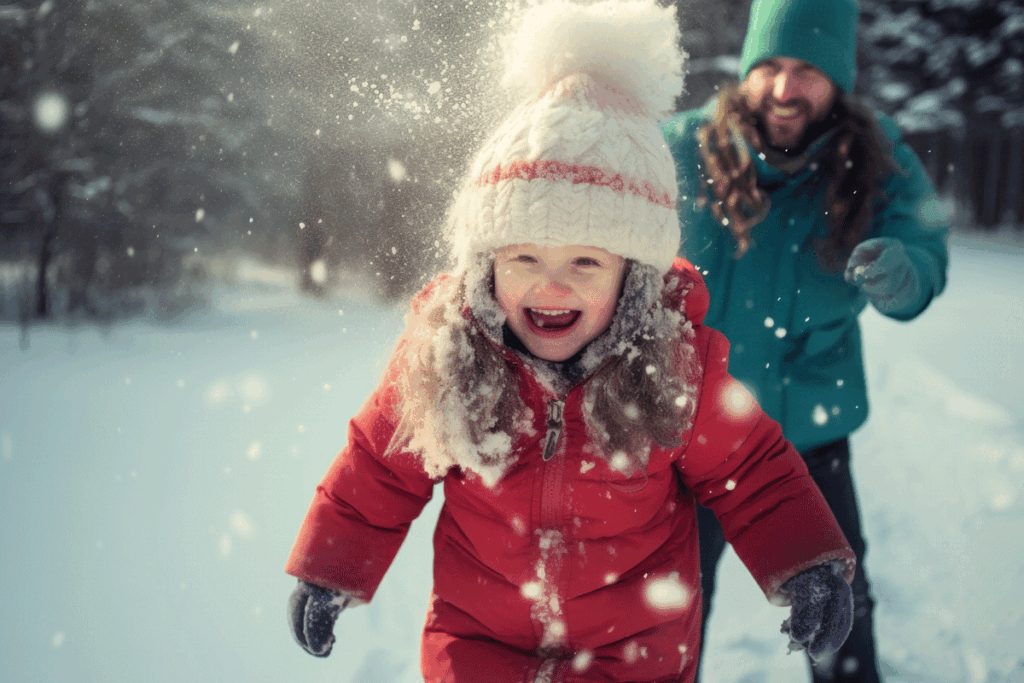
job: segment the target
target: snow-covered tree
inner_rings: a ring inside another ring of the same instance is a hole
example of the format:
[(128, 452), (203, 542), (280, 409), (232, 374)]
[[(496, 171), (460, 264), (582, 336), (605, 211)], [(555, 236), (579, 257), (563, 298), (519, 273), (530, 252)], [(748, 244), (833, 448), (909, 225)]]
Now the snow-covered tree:
[(3, 123), (0, 198), (0, 243), (5, 259), (29, 260), (34, 264), (33, 311), (38, 316), (61, 314), (112, 317), (139, 310), (147, 304), (145, 293), (159, 292), (155, 307), (171, 314), (189, 303), (188, 255), (237, 240), (252, 229), (249, 217), (266, 218), (267, 206), (274, 206), (274, 190), (265, 173), (256, 172), (261, 157), (270, 155), (260, 96), (246, 86), (252, 47), (238, 18), (212, 0), (156, 0), (139, 4), (120, 0), (19, 0), (0, 8), (4, 74), (0, 107)]
[(713, 2), (706, 0), (675, 0), (681, 31), (681, 43), (689, 56), (683, 94), (678, 102), (680, 110), (703, 105), (724, 81), (735, 78), (752, 0), (721, 0)]
[(960, 223), (992, 227), (1008, 222), (1024, 226), (1024, 7), (1019, 1), (997, 0), (862, 0), (859, 92), (880, 109), (894, 116), (940, 189), (954, 196), (961, 208)]
[(302, 168), (295, 178), (302, 201), (291, 227), (306, 290), (322, 293), (341, 270), (363, 273), (379, 284), (380, 293), (393, 297), (415, 287), (439, 263), (434, 245), (445, 205), (463, 170), (464, 159), (476, 137), (501, 110), (493, 85), (497, 71), (490, 68), (498, 54), (495, 39), (511, 12), (504, 2), (418, 4), (402, 2), (367, 4), (358, 0), (294, 2), (279, 0), (266, 3), (253, 13), (251, 25), (262, 64), (259, 79), (266, 95), (267, 117), (274, 130), (290, 137), (289, 162)]
[(861, 76), (857, 87), (882, 109), (894, 115), (905, 131), (911, 132), (962, 128), (969, 124), (987, 123), (1005, 128), (1024, 126), (1024, 4), (1005, 0), (863, 0), (860, 50)]

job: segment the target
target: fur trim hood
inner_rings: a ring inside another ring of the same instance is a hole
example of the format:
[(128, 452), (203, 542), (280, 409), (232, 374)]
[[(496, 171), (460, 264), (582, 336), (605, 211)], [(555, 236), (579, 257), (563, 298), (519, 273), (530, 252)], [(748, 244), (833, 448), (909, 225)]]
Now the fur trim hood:
[(709, 296), (700, 274), (686, 261), (678, 258), (669, 273), (661, 278), (652, 267), (633, 262), (626, 279), (616, 314), (608, 330), (589, 344), (571, 370), (511, 349), (503, 343), (504, 318), (490, 290), (490, 258), (480, 258), (465, 272), (438, 276), (414, 299), (396, 376), (399, 392), (395, 416), (400, 425), (392, 448), (420, 455), (427, 473), (440, 477), (453, 466), (478, 474), (490, 485), (495, 485), (516, 458), (513, 452), (517, 439), (535, 429), (535, 416), (525, 403), (523, 391), (561, 398), (578, 386), (584, 393), (585, 414), (597, 454), (626, 470), (645, 469), (651, 446), (672, 447), (689, 427), (702, 372), (691, 347), (695, 325), (699, 325), (707, 311)]

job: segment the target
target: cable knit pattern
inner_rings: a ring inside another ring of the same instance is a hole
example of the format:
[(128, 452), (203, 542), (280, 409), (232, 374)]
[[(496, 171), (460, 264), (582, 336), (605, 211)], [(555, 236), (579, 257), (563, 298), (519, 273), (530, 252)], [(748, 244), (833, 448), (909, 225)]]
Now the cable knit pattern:
[(520, 104), (479, 150), (449, 216), (449, 240), (460, 267), (468, 267), (475, 255), (512, 244), (531, 243), (546, 246), (580, 245), (598, 247), (668, 272), (681, 239), (676, 208), (677, 188), (674, 164), (656, 121), (634, 97), (599, 75), (578, 71), (564, 77), (539, 96)]

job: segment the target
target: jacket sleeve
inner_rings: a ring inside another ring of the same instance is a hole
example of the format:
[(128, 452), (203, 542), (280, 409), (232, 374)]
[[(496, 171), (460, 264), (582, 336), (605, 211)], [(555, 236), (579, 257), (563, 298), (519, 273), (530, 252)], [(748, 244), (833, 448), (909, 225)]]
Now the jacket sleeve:
[(384, 456), (395, 430), (385, 408), (394, 396), (386, 380), (371, 396), (349, 424), (347, 444), (335, 458), (317, 489), (286, 564), (286, 572), (308, 582), (346, 593), (364, 601), (370, 600), (405, 538), (411, 524), (431, 498), (434, 481), (424, 471), (419, 459), (406, 453)]
[(801, 571), (826, 562), (839, 561), (845, 566), (847, 581), (852, 579), (856, 557), (797, 451), (783, 436), (779, 425), (763, 413), (753, 396), (727, 373), (728, 342), (722, 334), (703, 326), (697, 328), (695, 345), (702, 358), (703, 374), (694, 423), (677, 464), (683, 480), (701, 504), (711, 509), (720, 520), (726, 537), (770, 601), (779, 604), (787, 604), (779, 589), (784, 582)]
[(678, 114), (660, 125), (675, 164), (678, 193), (677, 205), (681, 232), (681, 240), (678, 253), (697, 265), (708, 266), (715, 258), (722, 230), (702, 203), (702, 199), (711, 197), (706, 181), (704, 164), (696, 134), (699, 128), (705, 123), (708, 112), (714, 112), (713, 102), (709, 102), (705, 108)]
[(920, 280), (921, 294), (919, 299), (901, 310), (881, 313), (898, 320), (911, 320), (925, 310), (932, 299), (942, 292), (946, 283), (949, 256), (948, 249), (948, 208), (938, 197), (924, 167), (915, 153), (903, 140), (897, 124), (887, 117), (880, 117), (880, 126), (893, 143), (893, 155), (897, 168), (884, 184), (882, 197), (875, 205), (872, 236), (893, 237), (902, 241)]
[(680, 204), (694, 199), (701, 190), (701, 175), (700, 166), (691, 162), (695, 156), (698, 145), (696, 138), (696, 132), (701, 122), (693, 112), (688, 112), (674, 116), (660, 125), (662, 132), (676, 165)]

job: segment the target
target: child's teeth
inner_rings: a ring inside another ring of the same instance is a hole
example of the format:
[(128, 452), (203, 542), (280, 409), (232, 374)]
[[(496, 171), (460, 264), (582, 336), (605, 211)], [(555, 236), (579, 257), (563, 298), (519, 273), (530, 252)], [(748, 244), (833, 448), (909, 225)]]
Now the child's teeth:
[(565, 317), (572, 315), (572, 309), (530, 309), (530, 314), (535, 323), (541, 327), (546, 327), (553, 324), (560, 324), (565, 321)]

